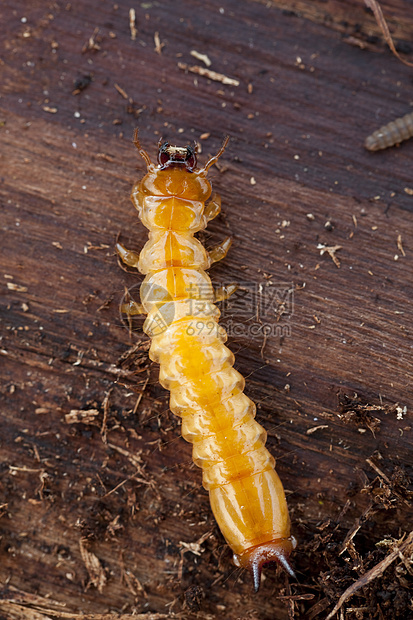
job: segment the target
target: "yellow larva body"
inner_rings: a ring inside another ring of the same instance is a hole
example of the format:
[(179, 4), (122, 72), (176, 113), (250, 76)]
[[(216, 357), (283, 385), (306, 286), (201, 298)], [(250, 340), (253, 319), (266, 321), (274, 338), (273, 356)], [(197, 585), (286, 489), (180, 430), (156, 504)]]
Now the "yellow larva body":
[[(143, 224), (149, 229), (149, 239), (139, 255), (125, 249), (121, 244), (116, 245), (119, 255), (127, 264), (138, 268), (145, 276), (141, 289), (142, 310), (147, 314), (143, 329), (151, 338), (150, 358), (160, 364), (160, 383), (171, 392), (170, 405), (172, 412), (182, 418), (182, 436), (193, 445), (193, 460), (202, 470), (204, 487), (208, 490), (212, 509), (217, 522), (234, 555), (235, 564), (251, 569), (258, 590), (262, 565), (271, 561), (278, 561), (293, 575), (288, 556), (296, 544), (290, 533), (290, 524), (284, 490), (274, 467), (274, 459), (265, 447), (266, 432), (255, 420), (255, 405), (243, 392), (245, 380), (233, 367), (234, 355), (225, 345), (226, 333), (218, 324), (220, 312), (214, 303), (214, 293), (210, 279), (205, 271), (214, 260), (195, 237), (220, 210), (219, 196), (206, 205), (212, 188), (206, 177), (208, 169), (220, 156), (225, 147), (201, 169), (196, 168), (196, 156), (191, 147), (179, 148), (165, 144), (159, 148), (158, 167), (151, 163), (148, 156), (141, 148), (135, 134), (135, 142), (148, 165), (147, 175), (133, 187), (132, 198)], [(227, 252), (223, 244), (216, 255), (220, 258)]]
[(413, 112), (412, 112), (381, 127), (365, 139), (365, 148), (371, 151), (375, 151), (387, 148), (395, 145), (409, 138), (413, 137)]

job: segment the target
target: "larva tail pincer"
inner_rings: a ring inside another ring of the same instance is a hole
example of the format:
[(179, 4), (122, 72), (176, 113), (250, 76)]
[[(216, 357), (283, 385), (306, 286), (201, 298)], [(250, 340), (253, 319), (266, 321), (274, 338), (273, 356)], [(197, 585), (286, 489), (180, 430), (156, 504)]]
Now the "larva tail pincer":
[(129, 315), (143, 312), (147, 315), (143, 329), (151, 338), (150, 358), (160, 364), (160, 383), (171, 392), (170, 405), (172, 412), (182, 418), (182, 437), (193, 444), (193, 460), (203, 471), (203, 485), (209, 492), (211, 507), (220, 529), (233, 552), (235, 565), (250, 569), (257, 592), (263, 565), (276, 561), (293, 577), (289, 556), (297, 544), (290, 534), (290, 522), (283, 486), (274, 468), (275, 460), (265, 447), (266, 432), (255, 420), (256, 405), (243, 393), (245, 379), (233, 368), (234, 356), (224, 344), (227, 338), (226, 332), (218, 324), (219, 315), (210, 278), (205, 271), (214, 261), (223, 259), (232, 241), (227, 238), (209, 253), (194, 236), (220, 211), (220, 197), (212, 193), (206, 173), (223, 153), (228, 141), (227, 137), (218, 153), (207, 162), (203, 168), (198, 168), (195, 150), (191, 146), (179, 147), (164, 143), (159, 145), (157, 166), (141, 147), (135, 131), (135, 144), (147, 165), (147, 175), (133, 187), (132, 200), (142, 222), (149, 230), (149, 239), (139, 255), (117, 242), (117, 253), (127, 265), (137, 268), (145, 277), (141, 287), (141, 305), (130, 303), (123, 309)]

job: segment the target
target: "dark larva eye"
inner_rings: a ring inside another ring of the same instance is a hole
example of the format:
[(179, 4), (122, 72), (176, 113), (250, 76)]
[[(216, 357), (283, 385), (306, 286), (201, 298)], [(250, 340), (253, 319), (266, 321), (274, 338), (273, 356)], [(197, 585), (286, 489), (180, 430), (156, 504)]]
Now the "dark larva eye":
[(412, 112), (381, 127), (365, 139), (365, 148), (371, 151), (376, 151), (390, 147), (400, 143), (403, 141), (413, 137), (413, 112)]
[(158, 163), (160, 167), (164, 167), (168, 162), (170, 158), (170, 156), (168, 150), (170, 146), (167, 142), (160, 145), (158, 153)]
[(197, 158), (194, 148), (188, 145), (187, 149), (186, 164), (188, 169), (192, 170), (196, 167), (197, 163)]
[(127, 265), (138, 268), (145, 276), (141, 291), (141, 305), (133, 302), (123, 306), (123, 311), (130, 316), (142, 312), (147, 315), (143, 329), (152, 338), (150, 357), (160, 363), (160, 383), (171, 392), (170, 405), (172, 412), (182, 418), (182, 436), (193, 445), (193, 460), (202, 470), (204, 487), (208, 490), (212, 509), (220, 529), (233, 552), (235, 564), (250, 569), (257, 591), (263, 564), (278, 561), (290, 575), (294, 576), (288, 557), (296, 544), (290, 533), (290, 524), (283, 486), (274, 468), (274, 459), (265, 447), (266, 432), (255, 420), (255, 405), (243, 392), (245, 380), (233, 367), (234, 356), (225, 345), (226, 332), (217, 324), (219, 313), (214, 303), (215, 298), (210, 279), (206, 272), (211, 263), (224, 258), (232, 242), (228, 237), (209, 254), (195, 237), (220, 210), (220, 198), (215, 193), (206, 204), (212, 189), (206, 178), (208, 170), (225, 151), (227, 137), (218, 153), (200, 170), (196, 170), (196, 156), (193, 148), (172, 146), (166, 143), (159, 147), (158, 168), (153, 165), (135, 133), (135, 144), (148, 165), (148, 173), (133, 187), (132, 198), (143, 223), (150, 231), (150, 239), (139, 254), (128, 250), (118, 243), (117, 250), (121, 258)]

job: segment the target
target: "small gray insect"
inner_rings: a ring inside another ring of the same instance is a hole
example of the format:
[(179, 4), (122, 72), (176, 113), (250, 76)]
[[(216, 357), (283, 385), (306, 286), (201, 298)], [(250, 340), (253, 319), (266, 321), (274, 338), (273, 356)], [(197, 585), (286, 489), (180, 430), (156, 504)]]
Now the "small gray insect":
[(368, 151), (375, 151), (387, 148), (395, 145), (409, 138), (413, 137), (413, 112), (412, 112), (383, 126), (366, 138), (364, 146)]

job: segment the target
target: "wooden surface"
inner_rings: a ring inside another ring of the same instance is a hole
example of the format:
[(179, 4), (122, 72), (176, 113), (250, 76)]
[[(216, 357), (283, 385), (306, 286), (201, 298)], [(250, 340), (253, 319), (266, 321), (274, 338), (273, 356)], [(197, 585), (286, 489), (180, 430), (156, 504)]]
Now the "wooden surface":
[[(0, 485), (0, 618), (124, 618), (217, 618), (244, 619), (325, 618), (348, 586), (389, 555), (395, 546), (375, 546), (387, 536), (396, 541), (412, 528), (411, 495), (406, 489), (412, 461), (411, 396), (412, 363), (413, 141), (373, 155), (362, 148), (365, 137), (381, 125), (412, 110), (412, 71), (391, 55), (374, 20), (361, 2), (167, 2), (135, 4), (137, 35), (131, 39), (128, 2), (28, 2), (5, 0), (1, 7), (1, 227), (2, 295)], [(126, 246), (141, 249), (147, 236), (129, 200), (131, 185), (145, 170), (131, 142), (135, 126), (152, 158), (160, 135), (180, 144), (197, 139), (202, 145), (201, 161), (216, 151), (227, 132), (232, 140), (212, 179), (223, 200), (223, 211), (201, 238), (209, 247), (229, 233), (235, 240), (228, 257), (211, 270), (214, 283), (243, 283), (244, 289), (260, 293), (248, 311), (236, 296), (224, 310), (223, 323), (244, 326), (229, 339), (239, 369), (247, 378), (247, 392), (258, 404), (257, 418), (269, 432), (268, 444), (287, 492), (294, 533), (300, 543), (294, 556), (298, 584), (269, 567), (260, 593), (253, 595), (249, 576), (236, 570), (213, 518), (189, 446), (179, 436), (179, 423), (168, 411), (168, 394), (157, 384), (157, 368), (147, 360), (147, 340), (138, 328), (131, 335), (118, 314), (124, 290), (137, 285), (141, 278), (119, 269), (113, 246), (119, 232)], [(407, 618), (409, 613), (408, 575), (398, 557), (373, 583), (345, 603), (346, 618)], [(400, 50), (411, 60), (412, 3), (388, 0), (381, 4)], [(275, 288), (294, 288), (291, 316), (271, 304), (269, 317), (257, 316), (257, 305)], [(177, 63), (204, 66), (190, 50), (208, 55), (213, 70), (240, 82), (229, 86), (180, 69)], [(258, 323), (280, 327), (265, 338), (247, 328)]]

